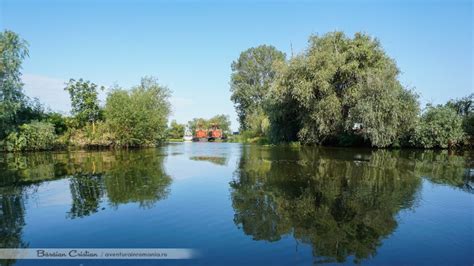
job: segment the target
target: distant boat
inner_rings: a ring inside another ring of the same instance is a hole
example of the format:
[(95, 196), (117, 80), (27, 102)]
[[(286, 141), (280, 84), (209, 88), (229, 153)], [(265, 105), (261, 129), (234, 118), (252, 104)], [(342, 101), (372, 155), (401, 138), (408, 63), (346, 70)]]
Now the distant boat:
[(190, 141), (194, 140), (193, 139), (193, 138), (192, 134), (188, 131), (186, 131), (184, 137), (183, 135), (183, 140), (187, 142)]

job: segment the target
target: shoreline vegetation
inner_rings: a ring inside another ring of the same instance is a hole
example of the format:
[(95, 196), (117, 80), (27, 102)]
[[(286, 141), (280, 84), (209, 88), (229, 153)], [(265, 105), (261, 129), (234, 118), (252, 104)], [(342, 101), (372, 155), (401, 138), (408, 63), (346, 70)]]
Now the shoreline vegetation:
[(172, 121), (168, 123), (172, 107), (170, 102), (171, 90), (159, 84), (157, 78), (149, 76), (143, 77), (138, 85), (128, 89), (116, 85), (108, 90), (105, 104), (101, 105), (98, 99), (99, 91), (106, 89), (88, 80), (72, 79), (64, 86), (71, 98), (71, 116), (47, 110), (37, 99), (31, 99), (24, 94), (21, 79), (21, 68), (23, 60), (28, 56), (28, 43), (13, 31), (0, 32), (0, 151), (12, 152), (73, 149), (124, 148), (149, 147), (182, 140), (186, 132), (193, 132), (199, 127), (218, 125), (229, 138), (229, 142), (252, 143), (266, 145), (288, 145), (297, 147), (301, 145), (354, 146), (377, 148), (466, 149), (472, 149), (474, 141), (474, 93), (460, 99), (453, 99), (442, 105), (431, 105), (421, 108), (415, 90), (401, 85), (398, 77), (400, 72), (395, 61), (386, 54), (378, 40), (365, 34), (357, 33), (351, 38), (340, 32), (333, 32), (320, 36), (310, 36), (306, 50), (289, 58), (273, 46), (263, 45), (243, 51), (237, 60), (231, 63), (232, 72), (230, 84), (231, 98), (237, 111), (239, 123), (239, 134), (233, 135), (230, 128), (230, 118), (226, 115), (217, 115), (209, 119), (195, 118), (186, 125)]

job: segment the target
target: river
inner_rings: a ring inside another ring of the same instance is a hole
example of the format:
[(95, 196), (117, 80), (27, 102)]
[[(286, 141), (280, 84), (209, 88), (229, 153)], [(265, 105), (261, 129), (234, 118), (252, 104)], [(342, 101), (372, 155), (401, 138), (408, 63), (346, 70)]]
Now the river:
[(232, 143), (176, 143), (157, 148), (141, 150), (48, 152), (20, 154), (0, 154), (0, 248), (191, 248), (200, 255), (191, 260), (40, 260), (2, 260), (0, 264), (29, 265), (162, 265), (311, 265), (315, 263), (381, 265), (472, 265), (474, 261), (474, 166), (472, 153), (451, 154), (446, 151), (422, 151), (300, 147), (270, 147)]

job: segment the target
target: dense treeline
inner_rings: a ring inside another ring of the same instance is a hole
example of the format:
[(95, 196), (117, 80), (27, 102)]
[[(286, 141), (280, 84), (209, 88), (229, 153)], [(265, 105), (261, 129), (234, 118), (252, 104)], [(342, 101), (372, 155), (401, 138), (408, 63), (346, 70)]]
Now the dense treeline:
[(72, 116), (66, 116), (45, 110), (38, 101), (29, 99), (23, 92), (23, 85), (21, 81), (21, 65), (24, 58), (28, 56), (28, 44), (15, 33), (10, 31), (0, 32), (0, 149), (9, 151), (46, 150), (68, 146), (89, 147), (111, 146), (126, 147), (151, 146), (162, 143), (166, 138), (168, 120), (171, 110), (169, 99), (172, 92), (167, 88), (160, 85), (155, 77), (143, 77), (139, 85), (127, 90), (117, 86), (109, 92), (104, 106), (100, 106), (98, 97), (99, 91), (105, 89), (92, 82), (81, 79), (72, 79), (65, 85), (65, 90), (70, 93)]
[(340, 32), (334, 32), (321, 36), (310, 36), (308, 48), (304, 52), (285, 61), (285, 55), (274, 47), (265, 45), (243, 51), (237, 61), (232, 63), (231, 90), (232, 94), (231, 99), (234, 103), (239, 116), (240, 127), (244, 134), (250, 138), (265, 139), (274, 143), (298, 141), (305, 144), (348, 145), (364, 145), (376, 147), (397, 147), (444, 148), (468, 145), (473, 140), (474, 116), (472, 100), (474, 93), (460, 100), (452, 100), (445, 105), (427, 106), (422, 112), (418, 100), (418, 95), (411, 89), (403, 87), (398, 80), (399, 70), (394, 60), (387, 55), (378, 40), (357, 32), (352, 39)]
[[(473, 94), (460, 99), (452, 100), (444, 105), (420, 107), (417, 94), (413, 90), (403, 87), (398, 80), (399, 70), (394, 60), (387, 55), (378, 41), (367, 35), (358, 33), (351, 39), (340, 32), (334, 32), (321, 36), (310, 36), (308, 48), (303, 53), (286, 60), (286, 55), (272, 46), (264, 45), (244, 51), (232, 65), (231, 88), (231, 100), (235, 103), (244, 142), (249, 139), (259, 143), (276, 143), (297, 141), (304, 144), (343, 145), (341, 146), (362, 145), (380, 147), (448, 148), (466, 146), (472, 146), (474, 133)], [(139, 85), (128, 90), (118, 87), (112, 88), (108, 94), (105, 105), (101, 106), (98, 96), (103, 87), (83, 79), (72, 79), (64, 86), (71, 96), (71, 117), (45, 110), (38, 100), (29, 98), (24, 94), (21, 79), (21, 64), (28, 55), (28, 43), (11, 31), (0, 32), (0, 149), (9, 151), (44, 150), (68, 146), (91, 147), (126, 147), (149, 146), (159, 144), (168, 138), (182, 138), (186, 130), (194, 132), (197, 127), (209, 128), (213, 124), (217, 125), (227, 134), (231, 133), (229, 116), (218, 115), (209, 119), (195, 118), (186, 125), (174, 122), (168, 127), (168, 118), (171, 112), (169, 89), (160, 85), (155, 77), (143, 77)]]

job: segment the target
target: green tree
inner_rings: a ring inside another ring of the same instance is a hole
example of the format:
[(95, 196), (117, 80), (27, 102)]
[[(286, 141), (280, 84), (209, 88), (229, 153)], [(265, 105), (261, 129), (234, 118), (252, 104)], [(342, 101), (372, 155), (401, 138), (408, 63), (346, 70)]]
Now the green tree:
[(462, 116), (467, 116), (473, 113), (474, 113), (474, 102), (473, 104), (474, 97), (474, 93), (471, 93), (471, 94), (467, 96), (460, 99), (451, 100), (447, 102), (446, 106), (447, 106), (455, 110), (457, 114), (461, 115)]
[(251, 135), (256, 136), (265, 136), (268, 134), (270, 123), (269, 118), (263, 110), (263, 109), (258, 108), (258, 109), (248, 115), (246, 124), (247, 124), (250, 131)]
[(220, 114), (221, 115), (216, 115), (210, 118), (211, 119), (199, 118), (193, 118), (193, 120), (188, 121), (188, 122), (187, 126), (189, 130), (194, 133), (196, 129), (200, 128), (205, 129), (210, 129), (212, 125), (216, 125), (226, 134), (230, 134), (231, 132), (231, 127), (230, 129), (231, 124), (230, 119), (228, 115)]
[(216, 125), (225, 133), (228, 134), (232, 133), (230, 128), (231, 124), (230, 119), (228, 115), (220, 114), (221, 115), (216, 115), (210, 118), (208, 121), (209, 126)]
[(448, 101), (446, 105), (456, 111), (456, 113), (462, 117), (463, 121), (463, 129), (466, 134), (474, 138), (474, 102), (473, 104), (474, 98), (474, 93), (467, 96), (460, 99), (452, 100)]
[(183, 124), (180, 124), (175, 121), (177, 120), (173, 120), (172, 122), (171, 120), (170, 126), (168, 130), (168, 138), (174, 139), (178, 139), (183, 138), (183, 137), (185, 133), (185, 127), (187, 127)]
[(66, 86), (65, 90), (69, 92), (70, 96), (72, 109), (72, 113), (76, 118), (82, 127), (83, 126), (88, 123), (92, 123), (94, 125), (97, 120), (99, 120), (100, 114), (100, 110), (98, 96), (98, 89), (103, 90), (104, 88), (97, 85), (89, 81), (85, 81), (82, 79), (77, 80), (71, 79)]
[(67, 119), (62, 114), (55, 112), (51, 112), (47, 114), (46, 115), (45, 120), (50, 123), (54, 125), (56, 135), (60, 135), (66, 132), (68, 127), (67, 124)]
[(462, 127), (462, 118), (452, 108), (445, 106), (428, 106), (428, 109), (423, 114), (419, 124), (418, 124), (412, 137), (412, 142), (415, 146), (425, 148), (446, 148), (454, 146), (461, 143), (464, 135)]
[(26, 102), (26, 99), (22, 89), (23, 85), (21, 81), (21, 65), (23, 61), (28, 55), (28, 45), (26, 41), (20, 38), (18, 34), (8, 30), (3, 31), (5, 32), (0, 32), (0, 114), (0, 139), (4, 138), (8, 133), (14, 130), (19, 123), (18, 113), (24, 106)]
[(167, 125), (171, 107), (169, 101), (171, 93), (169, 89), (158, 84), (157, 79), (152, 77), (143, 77), (140, 84), (129, 91), (118, 88), (111, 91), (107, 98), (105, 109), (105, 118), (111, 129), (116, 135), (118, 145), (129, 146), (153, 145), (161, 142), (166, 139)]
[[(297, 139), (305, 143), (323, 144), (328, 143), (337, 143), (342, 135), (360, 136), (376, 147), (386, 147), (396, 143), (414, 128), (419, 109), (416, 95), (401, 86), (397, 78), (399, 71), (394, 61), (388, 57), (377, 40), (357, 32), (352, 39), (347, 37), (341, 32), (334, 32), (321, 36), (311, 36), (309, 42), (309, 46), (306, 52), (290, 60), (289, 64), (280, 67), (269, 97), (269, 115), (273, 141), (292, 141)], [(354, 127), (359, 124), (361, 128)]]
[(464, 132), (468, 135), (474, 140), (474, 113), (472, 113), (463, 118), (463, 126)]
[(275, 64), (284, 62), (285, 58), (285, 54), (277, 50), (275, 47), (267, 45), (261, 45), (257, 47), (248, 49), (242, 52), (237, 60), (233, 62), (231, 66), (232, 70), (230, 89), (232, 93), (231, 99), (234, 103), (237, 111), (241, 129), (245, 130), (249, 129), (249, 122), (247, 117), (257, 109), (263, 109), (264, 100), (267, 94), (276, 74)]
[(208, 120), (207, 120), (203, 118), (193, 118), (192, 120), (188, 121), (188, 122), (187, 126), (189, 130), (193, 133), (197, 130), (195, 129), (201, 128), (205, 129), (209, 128), (209, 125)]

